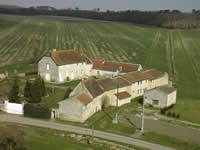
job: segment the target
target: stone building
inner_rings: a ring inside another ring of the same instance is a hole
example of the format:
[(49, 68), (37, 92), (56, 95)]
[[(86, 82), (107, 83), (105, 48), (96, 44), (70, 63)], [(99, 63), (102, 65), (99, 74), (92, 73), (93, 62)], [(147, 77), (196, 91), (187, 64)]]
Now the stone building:
[(97, 60), (92, 60), (93, 65), (91, 73), (92, 76), (101, 76), (109, 78), (116, 77), (117, 75), (117, 70), (121, 67), (120, 75), (121, 74), (126, 74), (124, 73), (134, 72), (142, 70), (142, 66), (139, 64), (122, 63), (113, 61)]
[[(164, 86), (164, 87), (168, 85), (168, 74), (159, 71), (154, 69), (144, 70), (128, 73), (114, 78), (98, 79), (90, 78), (86, 80), (81, 81), (79, 85), (72, 91), (69, 98), (59, 103), (59, 110), (60, 118), (65, 120), (69, 120), (82, 122), (86, 120), (95, 113), (100, 110), (101, 110), (104, 102), (106, 99), (108, 106), (121, 106), (125, 104), (130, 103), (133, 98), (144, 95), (144, 91), (154, 89), (163, 89), (160, 87)], [(174, 95), (169, 94), (168, 96), (174, 98)], [(167, 104), (171, 104), (171, 100), (169, 100)], [(160, 91), (160, 95), (163, 95)], [(159, 94), (159, 90), (158, 92), (157, 96)]]
[(133, 72), (122, 75), (121, 74), (121, 78), (122, 78), (130, 82), (132, 86), (131, 89), (131, 94), (132, 98), (138, 97), (143, 95), (145, 90), (148, 90), (157, 87), (165, 85), (168, 85), (168, 74), (166, 73), (161, 72), (155, 69), (152, 69), (148, 70), (142, 70), (137, 72)]
[(60, 119), (74, 121), (79, 122), (83, 122), (89, 118), (91, 116), (98, 111), (102, 109), (102, 97), (103, 91), (95, 79), (91, 78), (90, 78), (87, 80), (81, 81), (77, 87), (73, 90), (68, 99), (65, 100), (60, 102), (59, 104), (59, 108), (57, 112), (59, 113), (59, 117)]
[(90, 72), (92, 68), (92, 64), (90, 60), (86, 57), (80, 54), (73, 50), (66, 50), (58, 51), (54, 50), (50, 52), (49, 52), (44, 56), (41, 59), (38, 64), (38, 71), (41, 77), (43, 77), (45, 81), (52, 82), (64, 82), (70, 80), (80, 79), (87, 78), (90, 74)]
[(142, 70), (142, 66), (139, 64), (134, 64), (122, 63), (111, 61), (95, 60), (91, 61), (85, 56), (81, 55), (77, 52), (73, 50), (66, 50), (58, 51), (54, 50), (49, 52), (46, 55), (41, 58), (38, 64), (38, 70), (39, 74), (43, 77), (45, 81), (50, 82), (55, 82), (60, 83), (71, 80), (84, 79), (90, 77), (88, 76), (93, 76), (112, 77), (116, 77), (117, 73), (117, 69), (121, 68), (120, 74), (124, 74), (129, 72), (133, 72)]
[(153, 105), (154, 107), (165, 108), (163, 107), (168, 107), (174, 104), (176, 104), (176, 98), (177, 90), (175, 88), (171, 87), (170, 87), (167, 85), (159, 87), (146, 91), (145, 90), (144, 99), (144, 103), (147, 104)]
[(119, 78), (115, 78), (109, 79), (111, 78), (105, 79), (97, 80), (97, 82), (103, 90), (104, 91), (103, 96), (107, 98), (107, 103), (111, 106), (116, 106), (117, 104), (117, 88), (118, 90), (118, 96), (120, 99), (120, 103), (119, 101), (118, 106), (120, 106), (122, 105), (130, 102), (131, 94), (131, 84), (127, 81), (120, 77)]

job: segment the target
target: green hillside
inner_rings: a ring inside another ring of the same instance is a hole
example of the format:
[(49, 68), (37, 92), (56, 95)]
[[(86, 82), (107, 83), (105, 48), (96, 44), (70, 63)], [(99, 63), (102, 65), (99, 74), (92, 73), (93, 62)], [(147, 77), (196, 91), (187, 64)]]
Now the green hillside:
[(101, 58), (111, 60), (117, 60), (123, 62), (141, 63), (144, 68), (156, 68), (162, 71), (169, 72), (171, 81), (172, 79), (178, 89), (178, 102), (174, 110), (175, 112), (180, 113), (182, 119), (188, 120), (194, 122), (200, 123), (200, 119), (198, 115), (200, 108), (200, 66), (200, 30), (170, 30), (153, 27), (143, 26), (138, 26), (129, 24), (83, 20), (71, 19), (64, 19), (31, 17), (7, 16), (0, 16), (0, 72), (17, 69), (19, 71), (27, 71), (34, 67), (30, 63), (35, 62), (48, 51), (55, 48), (58, 49), (74, 49), (86, 55), (91, 58)]

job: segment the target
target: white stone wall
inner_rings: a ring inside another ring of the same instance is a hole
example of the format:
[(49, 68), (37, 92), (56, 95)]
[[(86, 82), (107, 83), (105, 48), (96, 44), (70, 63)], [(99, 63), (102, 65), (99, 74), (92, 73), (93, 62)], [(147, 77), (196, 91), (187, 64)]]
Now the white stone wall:
[[(89, 75), (94, 76), (101, 76), (110, 78), (115, 77), (117, 76), (117, 72), (108, 71), (102, 70), (92, 69), (91, 72), (91, 74)], [(142, 66), (140, 65), (139, 64), (138, 70), (136, 71), (138, 71), (142, 70)], [(120, 73), (120, 75), (127, 74), (125, 73)]]
[[(149, 104), (154, 106), (155, 107), (160, 107), (162, 108), (167, 106), (167, 97), (168, 95), (162, 92), (156, 91), (158, 90), (155, 90), (151, 91), (147, 91), (144, 96), (144, 100), (145, 104)], [(159, 100), (159, 104), (158, 105), (154, 105), (153, 102), (153, 100)]]
[(142, 80), (144, 81), (139, 81), (132, 84), (132, 94), (131, 92), (132, 98), (133, 98), (144, 95), (144, 90), (147, 89), (148, 89), (149, 83), (149, 81), (147, 80)]
[(176, 101), (177, 91), (174, 91), (174, 92), (168, 95), (167, 100), (168, 98), (167, 103), (167, 107), (173, 105), (171, 104), (176, 104)]
[(118, 101), (118, 106), (122, 106), (123, 105), (131, 102), (131, 98), (132, 97), (121, 100)]
[(58, 114), (59, 112), (59, 118), (62, 120), (74, 121), (79, 122), (83, 122), (93, 115), (95, 113), (102, 109), (102, 95), (99, 96), (92, 100), (92, 102), (87, 105), (84, 104), (75, 98), (70, 98), (61, 102), (59, 105)]
[[(173, 104), (176, 104), (176, 91), (173, 92), (169, 94), (162, 92), (159, 91), (155, 89), (156, 90), (147, 91), (144, 96), (144, 100), (145, 104), (150, 104), (154, 106), (155, 107), (159, 107), (161, 108), (168, 107)], [(153, 100), (159, 100), (159, 105), (153, 105)]]
[(82, 122), (82, 116), (85, 109), (83, 104), (79, 101), (78, 100), (69, 98), (70, 99), (65, 100), (60, 103), (59, 104), (59, 108), (58, 110), (59, 114), (59, 118), (62, 120), (74, 121), (78, 122)]
[(91, 74), (89, 75), (94, 76), (99, 76), (111, 78), (117, 76), (117, 72), (115, 72), (100, 70), (92, 69), (91, 72)]
[(8, 113), (15, 114), (23, 115), (24, 114), (23, 107), (24, 109), (24, 104), (9, 103), (8, 101), (5, 101), (3, 111), (4, 111)]
[[(106, 91), (103, 95), (108, 97), (109, 98), (109, 102), (110, 106), (116, 106), (116, 102), (117, 98), (115, 95), (117, 92), (117, 87), (116, 89), (108, 91)], [(119, 92), (118, 90), (119, 94), (121, 92), (125, 92), (125, 91), (129, 93), (130, 95), (131, 93), (131, 86), (126, 86), (128, 87), (119, 88)]]
[(92, 68), (92, 64), (80, 63), (76, 63), (78, 64), (70, 64), (62, 66), (60, 66), (58, 67), (59, 77), (59, 82), (64, 82), (68, 80), (66, 79), (73, 80), (74, 80), (86, 78), (90, 76), (90, 72)]
[(148, 89), (153, 89), (153, 88), (165, 85), (168, 85), (168, 74), (166, 73), (165, 72), (164, 76), (161, 77), (157, 79), (150, 81), (149, 82)]
[(85, 111), (83, 112), (83, 116), (82, 120), (85, 121), (86, 120), (94, 114), (99, 111), (102, 110), (102, 96), (104, 95), (101, 95), (99, 96), (94, 99), (93, 100), (92, 102), (85, 106)]

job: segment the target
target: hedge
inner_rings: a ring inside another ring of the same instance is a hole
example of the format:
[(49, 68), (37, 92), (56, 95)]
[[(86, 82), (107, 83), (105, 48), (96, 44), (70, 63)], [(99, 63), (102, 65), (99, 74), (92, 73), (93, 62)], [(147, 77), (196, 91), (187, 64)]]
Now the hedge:
[(51, 108), (45, 104), (28, 104), (30, 103), (24, 105), (24, 115), (25, 117), (29, 117), (38, 118), (47, 119), (51, 118)]

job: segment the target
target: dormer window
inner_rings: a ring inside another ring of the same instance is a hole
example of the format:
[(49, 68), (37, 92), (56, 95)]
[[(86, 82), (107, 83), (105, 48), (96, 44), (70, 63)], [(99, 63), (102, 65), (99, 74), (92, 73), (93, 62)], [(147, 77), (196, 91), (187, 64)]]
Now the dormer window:
[(50, 65), (48, 63), (46, 67), (48, 71), (49, 69), (50, 71)]

